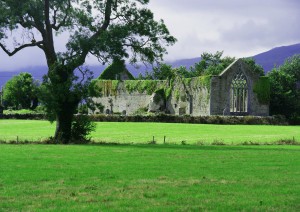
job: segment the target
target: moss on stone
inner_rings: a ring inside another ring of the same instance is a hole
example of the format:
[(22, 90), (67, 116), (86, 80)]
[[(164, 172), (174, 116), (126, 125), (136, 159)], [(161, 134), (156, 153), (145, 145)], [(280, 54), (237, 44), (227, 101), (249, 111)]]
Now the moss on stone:
[(207, 76), (202, 76), (191, 78), (184, 78), (181, 80), (184, 85), (192, 89), (198, 89), (199, 87), (203, 87), (210, 91), (211, 81), (212, 76), (210, 75), (205, 75)]
[(167, 101), (171, 96), (172, 92), (172, 87), (169, 87), (165, 88), (165, 95)]
[(196, 78), (196, 86), (199, 87), (203, 87), (207, 88), (208, 91), (210, 91), (211, 84), (211, 80), (212, 76), (210, 75), (206, 75), (208, 76), (201, 76)]
[(180, 97), (180, 92), (177, 88), (174, 92), (174, 96), (176, 101), (178, 102)]
[(129, 81), (125, 81), (125, 85), (126, 89), (129, 93), (131, 93), (135, 91), (138, 91), (139, 85), (141, 82), (141, 80), (127, 80)]
[(161, 88), (159, 89), (154, 92), (155, 94), (153, 101), (157, 104), (162, 100), (165, 102), (166, 98), (165, 100), (166, 97), (164, 88)]
[(192, 80), (192, 78), (185, 78), (184, 77), (183, 82), (185, 85), (186, 86), (190, 87)]

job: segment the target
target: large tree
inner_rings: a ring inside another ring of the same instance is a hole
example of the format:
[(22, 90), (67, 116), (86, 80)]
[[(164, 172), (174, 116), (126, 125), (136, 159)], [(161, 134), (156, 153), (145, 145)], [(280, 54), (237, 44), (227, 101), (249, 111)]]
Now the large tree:
[(279, 114), (284, 115), (291, 119), (296, 119), (300, 120), (300, 55), (295, 55), (292, 57), (288, 58), (282, 66), (276, 67), (271, 71), (267, 74), (270, 80), (271, 91), (270, 100), (270, 113), (273, 115)]
[(5, 107), (12, 107), (16, 109), (22, 108), (23, 109), (34, 109), (37, 105), (37, 96), (38, 82), (33, 79), (30, 73), (29, 73), (24, 72), (20, 74), (13, 77), (9, 80), (7, 82), (5, 85), (3, 98), (5, 105)]
[[(171, 36), (163, 21), (155, 21), (152, 12), (146, 7), (150, 0), (27, 0), (0, 0), (0, 46), (5, 53), (12, 56), (26, 48), (37, 47), (43, 51), (47, 61), (48, 73), (44, 81), (45, 85), (45, 94), (48, 111), (56, 120), (56, 126), (55, 139), (60, 142), (69, 143), (71, 135), (71, 126), (75, 110), (82, 97), (84, 87), (74, 73), (77, 69), (84, 72), (80, 67), (84, 64), (88, 55), (95, 55), (102, 63), (116, 59), (128, 58), (132, 63), (143, 61), (152, 63), (161, 59), (166, 52), (165, 46), (175, 43), (175, 38)], [(67, 32), (69, 38), (64, 52), (58, 52), (55, 45), (54, 38), (63, 32)], [(9, 48), (8, 41), (12, 34), (21, 32), (25, 35), (18, 41), (14, 41), (14, 48)]]

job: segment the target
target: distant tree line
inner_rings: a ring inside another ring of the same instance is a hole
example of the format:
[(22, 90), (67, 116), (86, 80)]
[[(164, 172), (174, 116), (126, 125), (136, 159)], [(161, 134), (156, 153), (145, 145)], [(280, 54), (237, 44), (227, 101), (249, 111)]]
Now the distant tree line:
[[(170, 65), (163, 63), (158, 66), (153, 68), (153, 71), (149, 72), (146, 72), (144, 76), (140, 74), (137, 78), (141, 79), (164, 80), (169, 79), (177, 75), (184, 78), (188, 78), (209, 75), (218, 75), (223, 71), (232, 63), (236, 60), (236, 58), (227, 56), (223, 57), (223, 51), (217, 51), (215, 54), (206, 52), (201, 55), (201, 60), (197, 63), (196, 63), (189, 69), (183, 66), (174, 68)], [(264, 71), (262, 67), (256, 64), (252, 58), (244, 58), (243, 60), (248, 64), (253, 71), (261, 75), (264, 75)]]

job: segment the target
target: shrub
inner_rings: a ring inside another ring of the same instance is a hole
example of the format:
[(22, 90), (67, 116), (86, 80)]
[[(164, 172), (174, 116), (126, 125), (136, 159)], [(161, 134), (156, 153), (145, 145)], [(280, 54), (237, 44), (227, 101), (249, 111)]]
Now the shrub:
[(81, 114), (88, 114), (88, 105), (86, 104), (81, 104), (78, 108), (78, 113)]
[(263, 76), (259, 78), (259, 79), (254, 85), (253, 89), (254, 93), (256, 93), (258, 99), (261, 104), (269, 104), (270, 100), (270, 82), (268, 78), (268, 77)]
[(215, 140), (210, 144), (213, 145), (227, 145), (221, 140), (222, 141), (217, 140)]
[(244, 141), (246, 142), (242, 142), (241, 145), (259, 145), (262, 143), (250, 141)]
[(294, 139), (282, 139), (275, 142), (275, 144), (280, 145), (300, 145), (300, 143), (296, 141), (294, 137), (292, 138)]
[(205, 142), (203, 141), (197, 141), (196, 144), (197, 146), (201, 146), (205, 145)]
[(76, 116), (72, 124), (71, 134), (72, 140), (75, 143), (86, 143), (90, 142), (90, 138), (88, 138), (88, 135), (93, 131), (95, 131), (96, 125), (95, 123), (91, 121), (91, 120), (88, 116), (78, 115), (80, 116)]
[(41, 114), (45, 114), (46, 113), (46, 109), (45, 106), (41, 105), (40, 105), (36, 107), (34, 111), (37, 113)]
[(134, 115), (146, 115), (148, 112), (148, 108), (146, 107), (141, 107), (143, 108), (139, 108), (136, 112), (135, 110)]

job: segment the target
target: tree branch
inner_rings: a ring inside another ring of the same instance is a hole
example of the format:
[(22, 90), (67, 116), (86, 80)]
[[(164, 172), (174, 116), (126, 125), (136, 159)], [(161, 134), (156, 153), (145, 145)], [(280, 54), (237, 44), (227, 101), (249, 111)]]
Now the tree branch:
[[(89, 39), (90, 42), (96, 42), (96, 39), (107, 29), (109, 25), (111, 20), (112, 8), (113, 0), (106, 0), (105, 12), (104, 17), (104, 21), (102, 25), (99, 28)], [(72, 67), (74, 69), (81, 65), (85, 62), (85, 58), (86, 58), (91, 49), (85, 47), (84, 49), (83, 47), (81, 54), (77, 57), (76, 61), (74, 61), (70, 64)]]
[(22, 27), (25, 28), (32, 27), (30, 26), (37, 28), (34, 22), (32, 21), (27, 20), (26, 22), (24, 19), (24, 17), (20, 16), (19, 17), (19, 22)]
[(45, 0), (44, 11), (45, 15), (44, 13), (45, 17), (45, 24), (48, 37), (49, 41), (48, 39), (48, 42), (52, 40), (52, 29), (50, 21), (50, 7), (49, 0)]
[(79, 84), (81, 84), (85, 79), (85, 73), (79, 66), (78, 69), (81, 73), (82, 74), (82, 78)]
[(72, 2), (68, 1), (68, 6), (67, 6), (65, 15), (62, 21), (57, 25), (57, 17), (56, 19), (57, 11), (59, 10), (54, 10), (53, 20), (53, 24), (51, 25), (54, 30), (58, 31), (65, 23), (68, 16), (69, 15), (67, 11), (71, 8), (71, 3)]
[(20, 47), (16, 48), (11, 52), (1, 43), (0, 42), (0, 46), (3, 50), (8, 56), (12, 56), (14, 55), (21, 50), (28, 47), (33, 47), (38, 46), (38, 47), (43, 49), (43, 42), (41, 41), (33, 43), (32, 43), (21, 45)]
[(107, 0), (106, 5), (105, 12), (105, 16), (104, 21), (102, 25), (98, 31), (91, 37), (91, 40), (98, 38), (98, 36), (100, 36), (102, 32), (106, 30), (108, 27), (110, 23), (111, 19), (112, 8), (113, 0)]
[(53, 22), (52, 27), (56, 27), (55, 26), (57, 22), (57, 18), (56, 17), (58, 9), (54, 9)]
[(45, 45), (45, 52), (47, 56), (47, 62), (49, 66), (49, 64), (53, 64), (56, 62), (57, 58), (54, 46), (54, 42), (53, 35), (52, 27), (50, 21), (50, 4), (49, 0), (45, 0), (44, 8), (45, 24), (45, 36), (43, 36), (43, 38)]

